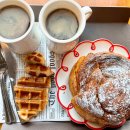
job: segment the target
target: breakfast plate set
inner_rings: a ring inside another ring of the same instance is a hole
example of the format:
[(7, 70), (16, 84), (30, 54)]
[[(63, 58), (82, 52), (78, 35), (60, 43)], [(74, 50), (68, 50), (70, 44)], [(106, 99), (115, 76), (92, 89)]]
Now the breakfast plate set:
[[(1, 55), (5, 60), (7, 74), (4, 80), (1, 80), (1, 90), (2, 96), (0, 96), (1, 105), (0, 106), (0, 122), (9, 124), (20, 123), (24, 124), (27, 122), (51, 122), (67, 122), (69, 127), (69, 122), (71, 121), (82, 126), (84, 124), (85, 129), (100, 130), (107, 128), (118, 128), (124, 126), (128, 122), (129, 116), (129, 81), (130, 62), (129, 45), (130, 40), (128, 34), (130, 31), (129, 25), (125, 24), (128, 15), (124, 16), (126, 20), (121, 21), (119, 11), (123, 13), (128, 12), (129, 9), (121, 8), (116, 10), (103, 7), (93, 7), (91, 8), (87, 6), (81, 7), (78, 3), (73, 0), (56, 0), (48, 1), (42, 8), (39, 6), (31, 6), (23, 0), (7, 0), (0, 2), (0, 31)], [(5, 94), (10, 99), (6, 98), (9, 102), (5, 102), (4, 98)], [(112, 13), (119, 15), (108, 17), (106, 17)], [(1, 79), (3, 79), (4, 72), (1, 75)], [(109, 21), (103, 23), (104, 20)], [(12, 105), (8, 105), (10, 101)], [(36, 11), (40, 9), (39, 13)], [(12, 108), (7, 110), (8, 107)]]

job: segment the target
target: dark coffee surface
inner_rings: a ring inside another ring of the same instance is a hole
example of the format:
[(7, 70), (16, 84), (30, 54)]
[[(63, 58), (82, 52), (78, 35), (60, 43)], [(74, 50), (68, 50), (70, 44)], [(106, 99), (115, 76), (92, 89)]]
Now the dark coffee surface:
[(17, 6), (8, 6), (0, 10), (0, 34), (2, 37), (10, 39), (14, 39), (19, 37), (23, 35), (27, 30), (29, 26), (30, 20), (30, 19), (26, 11), (23, 9)]
[(76, 17), (71, 11), (64, 9), (59, 9), (57, 10), (56, 10), (49, 15), (46, 22), (46, 26), (49, 34), (53, 37), (60, 40), (64, 40), (68, 39), (72, 37), (76, 34), (78, 27), (78, 22)]

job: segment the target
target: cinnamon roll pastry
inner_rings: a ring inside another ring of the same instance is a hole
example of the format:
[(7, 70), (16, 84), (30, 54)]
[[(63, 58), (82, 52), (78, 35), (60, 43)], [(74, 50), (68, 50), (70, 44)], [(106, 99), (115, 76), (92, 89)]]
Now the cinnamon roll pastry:
[(85, 57), (81, 57), (73, 67), (72, 70), (70, 74), (69, 81), (70, 90), (73, 96), (72, 101), (72, 103), (75, 109), (84, 119), (89, 121), (92, 122), (97, 123), (103, 126), (119, 124), (122, 120), (130, 118), (130, 60), (123, 56), (118, 54), (112, 53), (107, 53), (103, 53), (89, 54)]

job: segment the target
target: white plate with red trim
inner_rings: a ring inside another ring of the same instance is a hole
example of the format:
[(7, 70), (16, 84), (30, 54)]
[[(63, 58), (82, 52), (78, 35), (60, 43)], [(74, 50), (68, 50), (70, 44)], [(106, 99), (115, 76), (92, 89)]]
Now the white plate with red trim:
[[(68, 113), (69, 116), (72, 121), (79, 124), (84, 124), (89, 128), (95, 130), (100, 130), (104, 129), (103, 127), (97, 124), (95, 124), (83, 119), (75, 110), (72, 105), (71, 102), (72, 97), (71, 92), (70, 92), (68, 83), (69, 77), (70, 72), (73, 66), (81, 56), (85, 56), (89, 53), (106, 52), (114, 52), (122, 55), (128, 58), (130, 58), (130, 55), (126, 47), (123, 46), (118, 44), (114, 44), (108, 40), (106, 39), (97, 39), (99, 40), (92, 41), (88, 41), (88, 40), (81, 42), (71, 51), (66, 53), (63, 58), (61, 64), (61, 65), (56, 74), (55, 79), (58, 90), (57, 93), (57, 97), (60, 104)], [(125, 120), (114, 126), (106, 126), (109, 127), (115, 127), (113, 128), (121, 127), (125, 122)]]

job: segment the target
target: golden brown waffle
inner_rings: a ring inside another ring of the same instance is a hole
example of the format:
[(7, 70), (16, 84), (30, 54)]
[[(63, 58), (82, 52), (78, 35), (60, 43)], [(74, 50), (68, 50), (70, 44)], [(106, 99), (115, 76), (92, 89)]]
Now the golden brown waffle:
[(50, 67), (43, 66), (41, 65), (30, 64), (26, 66), (25, 71), (27, 73), (33, 76), (39, 76), (41, 77), (44, 76), (42, 77), (47, 76), (52, 76), (50, 75), (55, 74), (51, 71)]
[(48, 88), (41, 89), (41, 88), (26, 87), (24, 86), (15, 85), (14, 89), (15, 93), (15, 98), (17, 99), (19, 99), (23, 100), (21, 99), (32, 100), (47, 100), (48, 98)]
[(36, 64), (45, 65), (45, 59), (41, 53), (37, 52), (33, 52), (33, 53), (26, 55), (24, 59), (25, 61), (26, 62), (30, 64)]
[(50, 77), (21, 77), (17, 82), (18, 85), (20, 85), (32, 87), (46, 88), (50, 88)]
[(33, 117), (37, 116), (38, 112), (39, 111), (33, 111), (25, 110), (22, 110), (18, 111), (18, 113), (21, 119), (25, 121), (28, 121)]
[(15, 101), (19, 109), (19, 110), (23, 110), (36, 111), (40, 111), (44, 110), (48, 102), (48, 98), (47, 100), (25, 100), (15, 99)]
[(15, 96), (15, 101), (18, 107), (19, 111), (18, 113), (20, 118), (24, 120), (25, 121), (29, 121), (32, 117), (37, 116), (37, 114), (41, 111), (45, 109), (48, 102), (48, 88), (37, 88), (24, 86), (16, 85), (14, 86)]
[(14, 86), (15, 96), (15, 101), (19, 110), (18, 113), (20, 118), (25, 121), (28, 121), (33, 117), (37, 116), (39, 112), (44, 110), (45, 109), (48, 102), (48, 96), (49, 92), (48, 92), (50, 87), (51, 81), (50, 77), (53, 73), (50, 68), (45, 66), (45, 60), (42, 54), (38, 52), (34, 52), (30, 54), (29, 54), (24, 57), (24, 59), (27, 64), (25, 71), (28, 74), (30, 74), (30, 77), (22, 77), (18, 80), (16, 85)]

